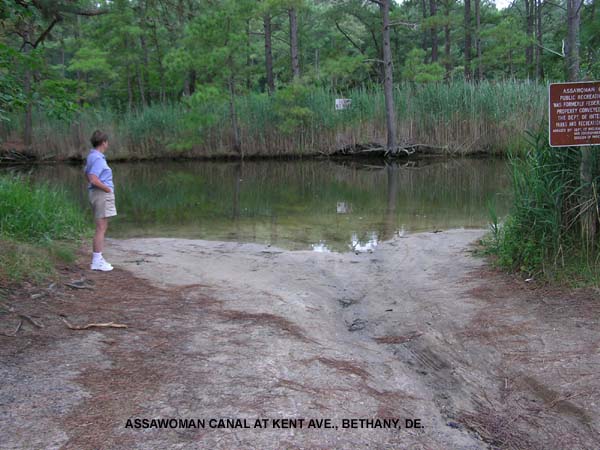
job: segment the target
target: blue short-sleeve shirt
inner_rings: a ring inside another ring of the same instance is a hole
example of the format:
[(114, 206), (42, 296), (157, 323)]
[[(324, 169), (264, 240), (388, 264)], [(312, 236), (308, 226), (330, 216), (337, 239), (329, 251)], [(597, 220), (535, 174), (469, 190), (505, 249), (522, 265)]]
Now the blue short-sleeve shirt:
[[(105, 155), (101, 152), (95, 149), (91, 149), (87, 157), (85, 171), (86, 176), (89, 174), (93, 174), (97, 176), (101, 182), (108, 186), (113, 192), (114, 190), (112, 171), (106, 161)], [(94, 189), (94, 185), (88, 184), (88, 189)]]

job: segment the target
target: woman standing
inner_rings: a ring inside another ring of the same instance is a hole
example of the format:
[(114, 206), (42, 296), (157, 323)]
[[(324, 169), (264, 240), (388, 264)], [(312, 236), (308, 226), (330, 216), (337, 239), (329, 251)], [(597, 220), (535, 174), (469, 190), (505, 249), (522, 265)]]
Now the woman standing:
[(91, 142), (92, 148), (87, 157), (85, 171), (86, 176), (89, 183), (88, 186), (89, 200), (94, 214), (96, 228), (93, 240), (93, 254), (91, 266), (91, 270), (110, 271), (114, 268), (111, 264), (104, 260), (102, 253), (104, 245), (104, 238), (108, 225), (108, 218), (117, 215), (115, 204), (114, 187), (112, 175), (112, 171), (107, 164), (104, 154), (108, 148), (108, 135), (96, 129), (91, 138)]

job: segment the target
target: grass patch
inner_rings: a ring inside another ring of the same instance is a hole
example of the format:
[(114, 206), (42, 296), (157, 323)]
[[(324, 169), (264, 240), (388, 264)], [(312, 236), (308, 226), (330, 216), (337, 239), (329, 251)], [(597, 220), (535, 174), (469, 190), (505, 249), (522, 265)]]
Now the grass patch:
[(64, 191), (44, 185), (36, 185), (26, 177), (3, 174), (0, 178), (0, 282), (4, 285), (26, 281), (40, 282), (55, 275), (55, 264), (60, 263), (74, 263), (78, 240), (86, 229), (84, 218), (79, 208)]
[[(580, 174), (580, 150), (576, 148), (552, 148), (548, 145), (546, 132), (542, 131), (536, 135), (530, 135), (529, 148), (523, 155), (510, 155), (510, 161), (514, 202), (509, 214), (501, 225), (492, 209), (490, 214), (492, 219), (491, 234), (485, 242), (488, 251), (496, 256), (496, 262), (500, 267), (532, 276), (575, 286), (590, 285), (600, 285), (600, 246), (597, 235), (595, 242), (589, 242), (581, 232), (580, 219), (581, 205), (590, 201), (583, 198)], [(596, 151), (591, 192), (596, 192), (600, 179), (598, 169), (599, 157)], [(595, 217), (596, 222), (600, 224), (600, 217)]]
[(1, 176), (0, 181), (0, 236), (11, 238), (24, 242), (41, 242), (55, 240), (66, 240), (78, 237), (84, 231), (85, 223), (79, 207), (70, 199), (65, 191), (50, 187), (46, 185), (35, 185), (26, 178), (17, 176)]
[(49, 252), (44, 248), (34, 244), (17, 242), (9, 240), (0, 239), (0, 282), (7, 285), (13, 283), (18, 283), (25, 280), (36, 282), (41, 282), (55, 275), (53, 260), (50, 256)]

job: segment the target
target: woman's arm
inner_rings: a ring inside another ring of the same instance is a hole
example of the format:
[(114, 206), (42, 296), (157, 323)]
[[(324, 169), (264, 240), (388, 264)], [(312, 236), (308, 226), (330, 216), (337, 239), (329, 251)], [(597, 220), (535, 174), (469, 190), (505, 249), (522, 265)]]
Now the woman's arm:
[(90, 183), (94, 186), (110, 194), (111, 190), (107, 185), (106, 185), (100, 181), (100, 180), (96, 175), (92, 174), (87, 174), (87, 177)]

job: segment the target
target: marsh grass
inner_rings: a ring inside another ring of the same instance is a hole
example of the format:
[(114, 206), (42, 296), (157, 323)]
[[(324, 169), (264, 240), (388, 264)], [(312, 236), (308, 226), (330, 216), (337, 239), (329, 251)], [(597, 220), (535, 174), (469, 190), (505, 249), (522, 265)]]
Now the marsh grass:
[(75, 261), (75, 251), (78, 240), (86, 228), (85, 222), (78, 206), (64, 191), (44, 185), (34, 185), (26, 176), (2, 175), (0, 179), (0, 280), (5, 283), (26, 280), (40, 281), (54, 275), (54, 264), (58, 262), (71, 263)]
[[(441, 147), (448, 153), (466, 154), (475, 152), (502, 153), (523, 146), (522, 131), (536, 128), (545, 118), (547, 106), (546, 86), (525, 81), (482, 82), (475, 84), (457, 81), (452, 83), (398, 84), (394, 91), (397, 115), (399, 141)], [(208, 157), (232, 155), (232, 135), (226, 100), (219, 97), (197, 102), (154, 104), (143, 109), (120, 113), (99, 107), (85, 109), (70, 121), (56, 121), (38, 111), (34, 119), (35, 126), (34, 149), (40, 158), (82, 158), (89, 146), (87, 139), (95, 128), (105, 129), (110, 134), (113, 159), (143, 159), (159, 157)], [(383, 143), (386, 137), (383, 94), (379, 86), (367, 86), (343, 92), (303, 85), (290, 85), (279, 90), (271, 97), (257, 92), (238, 97), (236, 101), (242, 144), (246, 156), (284, 156), (328, 153), (344, 146), (363, 143)], [(11, 122), (3, 125), (2, 138), (6, 140), (17, 139), (22, 128), (20, 116), (14, 116)], [(335, 98), (352, 98), (352, 106), (349, 110), (335, 111), (334, 106)]]
[[(492, 208), (492, 232), (487, 244), (491, 252), (497, 255), (497, 263), (502, 267), (523, 272), (529, 275), (562, 281), (572, 284), (600, 284), (600, 248), (597, 242), (593, 243), (585, 242), (578, 219), (583, 201), (580, 178), (580, 153), (578, 148), (552, 148), (548, 146), (545, 129), (535, 134), (529, 134), (529, 149), (523, 154), (511, 154), (509, 158), (514, 202), (509, 214), (502, 225), (498, 225)], [(600, 177), (596, 177), (596, 186)]]
[(54, 273), (54, 268), (51, 259), (45, 249), (32, 244), (22, 243), (11, 240), (4, 239), (0, 239), (0, 283), (7, 285), (11, 283), (17, 283), (26, 279), (38, 282), (51, 277)]
[(38, 283), (55, 277), (56, 275), (55, 264), (71, 264), (75, 261), (77, 242), (71, 241), (63, 241), (40, 243), (19, 242), (12, 239), (0, 238), (0, 285), (6, 285), (17, 283), (26, 280)]
[(65, 191), (45, 185), (35, 185), (23, 176), (0, 176), (0, 236), (11, 238), (24, 242), (46, 242), (54, 240), (68, 240), (78, 237), (85, 228), (83, 217), (77, 205), (70, 199)]

